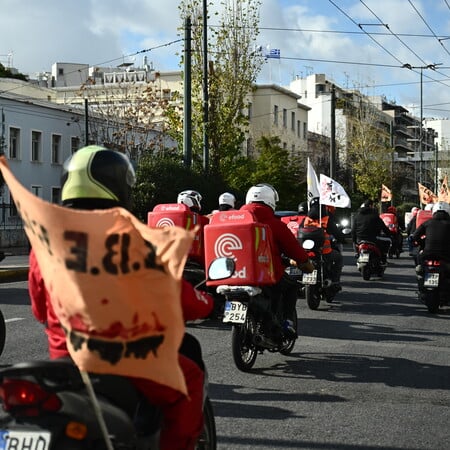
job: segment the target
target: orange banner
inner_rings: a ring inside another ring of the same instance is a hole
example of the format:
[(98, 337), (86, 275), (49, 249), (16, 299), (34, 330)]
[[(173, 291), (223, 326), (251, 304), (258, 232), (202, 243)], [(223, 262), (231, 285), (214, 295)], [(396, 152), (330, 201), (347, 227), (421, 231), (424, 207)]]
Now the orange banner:
[(147, 378), (186, 393), (185, 379), (178, 363), (178, 350), (185, 331), (180, 298), (182, 270), (195, 233), (177, 227), (149, 228), (123, 208), (91, 211), (73, 210), (49, 203), (35, 196), (20, 184), (9, 169), (5, 157), (0, 157), (0, 168), (24, 223), (25, 230), (34, 250), (55, 311), (67, 335), (67, 345), (72, 358), (81, 370)]
[(382, 183), (381, 196), (381, 202), (388, 202), (392, 201), (392, 194), (390, 189), (383, 184)]
[(450, 198), (448, 184), (448, 177), (449, 176), (445, 175), (439, 190), (438, 195), (438, 200), (450, 203)]
[(426, 204), (435, 203), (438, 201), (438, 197), (429, 189), (425, 186), (420, 183), (418, 183), (419, 199), (421, 204)]

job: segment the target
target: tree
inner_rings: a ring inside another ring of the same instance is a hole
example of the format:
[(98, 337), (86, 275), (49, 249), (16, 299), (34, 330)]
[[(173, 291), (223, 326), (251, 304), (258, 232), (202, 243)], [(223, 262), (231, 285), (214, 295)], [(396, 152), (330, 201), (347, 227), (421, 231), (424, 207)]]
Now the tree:
[(21, 73), (13, 73), (10, 69), (6, 68), (0, 63), (0, 78), (8, 78), (19, 79), (24, 81), (28, 81), (28, 77), (25, 75)]
[[(241, 155), (241, 147), (245, 137), (245, 131), (248, 124), (248, 118), (243, 112), (247, 106), (246, 99), (247, 95), (252, 89), (264, 60), (254, 52), (258, 30), (260, 0), (228, 0), (220, 2), (221, 12), (214, 15), (219, 21), (218, 25), (208, 26), (208, 90), (209, 96), (207, 133), (209, 140), (209, 171), (214, 174), (221, 174), (226, 177), (234, 172), (242, 162)], [(203, 61), (205, 56), (203, 52), (203, 12), (200, 0), (182, 0), (180, 4), (181, 18), (191, 17), (192, 25), (192, 120), (193, 124), (192, 149), (194, 163), (202, 162), (203, 144)], [(208, 9), (212, 10), (213, 2), (209, 2)], [(182, 148), (182, 141), (178, 140), (179, 147)], [(177, 129), (181, 129), (178, 121)]]
[(378, 199), (382, 184), (390, 184), (391, 177), (392, 155), (393, 150), (390, 146), (389, 124), (384, 123), (381, 111), (368, 101), (360, 98), (357, 102), (345, 102), (342, 106), (345, 110), (348, 122), (347, 127), (347, 160), (352, 161), (353, 177), (358, 191), (373, 199)]

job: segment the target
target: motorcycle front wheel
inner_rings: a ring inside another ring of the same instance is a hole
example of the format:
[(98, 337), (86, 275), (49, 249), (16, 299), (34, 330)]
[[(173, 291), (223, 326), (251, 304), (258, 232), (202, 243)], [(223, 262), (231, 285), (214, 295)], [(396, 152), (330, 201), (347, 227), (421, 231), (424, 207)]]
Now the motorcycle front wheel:
[(255, 320), (250, 313), (248, 313), (245, 322), (240, 325), (234, 325), (232, 329), (232, 353), (235, 364), (238, 369), (244, 372), (250, 371), (254, 365), (257, 355), (257, 350), (251, 338), (256, 334), (256, 324)]
[[(285, 338), (280, 348), (280, 353), (283, 355), (287, 355), (291, 353), (294, 347), (296, 340), (295, 338)], [(288, 320), (291, 320), (293, 323), (293, 327), (296, 333), (298, 332), (298, 321), (297, 312), (294, 308), (294, 310), (290, 315), (290, 317), (284, 317)]]
[(306, 285), (305, 288), (305, 295), (308, 306), (311, 310), (317, 310), (320, 304), (320, 295), (318, 285)]
[(202, 433), (196, 445), (195, 450), (216, 450), (217, 444), (216, 425), (214, 415), (213, 408), (209, 397), (206, 397), (203, 410), (204, 416), (204, 424)]

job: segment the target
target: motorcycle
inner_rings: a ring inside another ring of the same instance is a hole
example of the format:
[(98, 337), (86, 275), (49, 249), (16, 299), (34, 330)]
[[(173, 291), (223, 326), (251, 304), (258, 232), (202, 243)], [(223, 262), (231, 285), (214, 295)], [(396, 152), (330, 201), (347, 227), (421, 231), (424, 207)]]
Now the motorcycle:
[(429, 312), (434, 314), (439, 312), (439, 307), (450, 304), (450, 274), (445, 262), (435, 259), (424, 259), (422, 263), (416, 267), (416, 271), (418, 283), (419, 295), (419, 300), (426, 305)]
[[(289, 316), (284, 315), (281, 311), (272, 312), (271, 308), (272, 302), (269, 292), (263, 287), (251, 286), (235, 286), (223, 285), (217, 287), (217, 291), (226, 298), (223, 322), (232, 324), (232, 354), (234, 362), (237, 368), (244, 372), (250, 371), (254, 365), (258, 354), (265, 351), (276, 352), (286, 355), (292, 353), (297, 337), (297, 315), (295, 307)], [(281, 307), (281, 301), (277, 305)]]
[[(160, 409), (145, 400), (127, 378), (114, 375), (87, 374), (78, 370), (71, 360), (67, 358), (47, 361), (31, 361), (11, 365), (0, 370), (0, 399), (5, 413), (0, 418), (0, 449), (70, 450), (150, 450), (159, 448), (159, 433), (162, 415)], [(196, 448), (215, 450), (217, 445), (215, 421), (210, 399), (205, 394), (204, 411), (204, 427)], [(212, 263), (208, 271), (209, 279), (229, 278), (234, 271), (234, 263), (231, 259), (219, 258)]]
[(368, 241), (362, 241), (357, 244), (356, 255), (357, 258), (356, 263), (358, 269), (362, 276), (364, 280), (369, 281), (371, 276), (375, 276), (382, 277), (385, 271), (386, 265), (382, 263), (382, 255), (380, 250), (376, 243)]
[(316, 269), (311, 273), (304, 273), (302, 276), (302, 283), (304, 286), (305, 296), (308, 306), (311, 310), (317, 310), (321, 300), (331, 303), (338, 291), (337, 287), (332, 283), (331, 278), (332, 267), (330, 263), (325, 260), (322, 254), (322, 248), (324, 241), (324, 233), (322, 228), (312, 227), (300, 228), (299, 235), (299, 241), (308, 254), (309, 258), (313, 263)]

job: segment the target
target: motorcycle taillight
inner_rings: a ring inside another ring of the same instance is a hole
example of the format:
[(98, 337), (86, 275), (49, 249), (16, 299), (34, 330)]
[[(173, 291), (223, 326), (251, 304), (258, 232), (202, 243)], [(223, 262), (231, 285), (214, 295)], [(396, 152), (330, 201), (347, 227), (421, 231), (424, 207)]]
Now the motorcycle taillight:
[(56, 394), (45, 391), (39, 384), (25, 380), (5, 379), (0, 387), (0, 398), (3, 403), (4, 410), (9, 411), (13, 409), (21, 412), (22, 415), (33, 416), (39, 415), (40, 411), (57, 412), (63, 404)]

